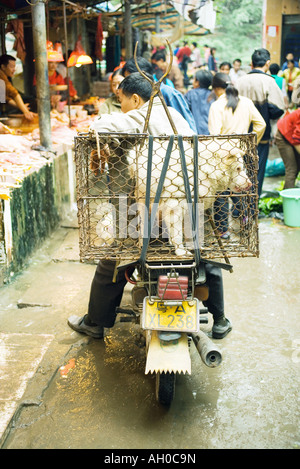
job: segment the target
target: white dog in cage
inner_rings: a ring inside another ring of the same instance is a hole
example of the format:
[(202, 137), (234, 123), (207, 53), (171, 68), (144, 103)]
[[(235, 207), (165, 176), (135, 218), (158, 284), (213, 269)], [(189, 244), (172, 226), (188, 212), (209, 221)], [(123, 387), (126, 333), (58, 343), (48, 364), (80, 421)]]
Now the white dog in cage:
[[(244, 169), (243, 160), (244, 151), (241, 147), (241, 143), (239, 137), (217, 137), (210, 136), (203, 138), (199, 138), (198, 184), (199, 194), (199, 201), (206, 209), (212, 206), (217, 193), (229, 189), (235, 192), (246, 191), (251, 187), (251, 183)], [(144, 144), (141, 150), (139, 142), (144, 138), (135, 134), (143, 131), (148, 105), (147, 103), (140, 108), (120, 115), (115, 114), (103, 116), (93, 124), (92, 130), (98, 132), (115, 132), (120, 134), (111, 138), (110, 142), (106, 139), (100, 144), (103, 149), (107, 144), (114, 153), (114, 146), (119, 144), (122, 148), (122, 132), (136, 135), (136, 145), (125, 145), (124, 150), (126, 154), (130, 171), (136, 182), (135, 187), (135, 199), (138, 205), (145, 202), (147, 174), (148, 148), (148, 138), (144, 139)], [(181, 204), (182, 199), (186, 199), (185, 191), (177, 139), (175, 138), (173, 149), (171, 155), (159, 204), (163, 220), (169, 235), (169, 239), (174, 246), (176, 254), (180, 256), (187, 252), (182, 222), (186, 217)], [(160, 102), (154, 101), (149, 123), (149, 131), (152, 135), (156, 135), (153, 146), (153, 162), (151, 172), (151, 194), (152, 201), (156, 192), (165, 157), (169, 139), (159, 138), (159, 135), (172, 135), (173, 131)], [(191, 139), (184, 139), (184, 151), (186, 160), (188, 175), (192, 193), (194, 181), (193, 174), (193, 151)], [(174, 108), (168, 108), (177, 128), (184, 135), (191, 137), (193, 133), (186, 121)], [(108, 228), (99, 226), (99, 233), (107, 239), (107, 244), (111, 242), (108, 238), (113, 235)], [(107, 213), (102, 220), (105, 225), (114, 218)], [(141, 227), (140, 238), (143, 237), (143, 227)], [(100, 133), (98, 138), (102, 139)]]
[[(217, 193), (228, 189), (236, 193), (247, 190), (251, 187), (251, 183), (244, 169), (243, 152), (240, 147), (240, 141), (238, 137), (228, 139), (220, 139), (213, 137), (208, 137), (198, 142), (198, 183), (199, 201), (198, 212), (201, 216), (206, 209), (210, 208), (213, 204)], [(165, 236), (174, 245), (176, 256), (190, 255), (187, 246), (191, 246), (191, 239), (194, 235), (189, 218), (178, 143), (175, 139), (167, 170), (159, 204), (159, 215), (165, 226)], [(127, 146), (126, 152), (130, 174), (135, 180), (135, 207), (138, 207), (136, 219), (139, 219), (139, 226), (140, 240), (144, 233), (144, 219), (145, 209), (140, 210), (145, 202), (147, 174), (148, 150), (148, 140), (146, 139), (142, 148), (137, 145), (130, 151)], [(108, 202), (99, 204), (97, 211), (98, 222), (96, 228), (98, 239), (97, 245), (110, 246), (116, 237), (116, 219), (115, 208)], [(155, 137), (153, 145), (150, 192), (151, 204), (153, 202), (157, 189), (168, 145), (168, 139)], [(193, 151), (191, 139), (184, 139), (184, 150), (190, 187), (193, 195), (194, 178), (193, 171)], [(136, 226), (132, 232), (136, 236)], [(130, 236), (130, 229), (126, 232)]]
[[(240, 147), (240, 138), (221, 139), (210, 137), (198, 141), (198, 185), (200, 209), (200, 214), (212, 206), (217, 193), (229, 189), (235, 193), (251, 189), (251, 182), (244, 169), (243, 152)], [(187, 221), (187, 206), (182, 202), (186, 197), (178, 144), (175, 139), (160, 200), (160, 212), (171, 241), (174, 246), (176, 255), (181, 256), (189, 254), (184, 239), (190, 238), (186, 233), (192, 233), (192, 228)], [(141, 150), (136, 152), (130, 151), (128, 155), (129, 164), (136, 181), (136, 200), (140, 203), (145, 200), (147, 175), (148, 147), (148, 140)], [(152, 200), (155, 196), (165, 157), (168, 141), (158, 138), (154, 139), (152, 158), (150, 196)], [(190, 141), (184, 141), (184, 150), (189, 181), (192, 194), (194, 182), (193, 169), (193, 150)]]

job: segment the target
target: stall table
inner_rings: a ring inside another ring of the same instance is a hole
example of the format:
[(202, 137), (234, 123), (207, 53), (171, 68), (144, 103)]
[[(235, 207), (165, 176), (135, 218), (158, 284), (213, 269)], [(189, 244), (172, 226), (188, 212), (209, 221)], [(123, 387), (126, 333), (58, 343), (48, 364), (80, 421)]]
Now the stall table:
[(15, 128), (7, 125), (7, 120), (4, 126), (0, 124), (0, 284), (7, 281), (13, 273), (21, 270), (33, 252), (58, 225), (59, 221), (76, 207), (73, 147), (77, 131), (87, 131), (95, 116), (89, 116), (77, 117), (72, 120), (70, 128), (68, 114), (51, 111), (51, 119), (52, 141), (53, 147), (52, 151), (34, 149), (39, 146), (39, 134), (38, 123), (32, 123), (32, 128), (25, 121), (23, 128), (19, 121)]

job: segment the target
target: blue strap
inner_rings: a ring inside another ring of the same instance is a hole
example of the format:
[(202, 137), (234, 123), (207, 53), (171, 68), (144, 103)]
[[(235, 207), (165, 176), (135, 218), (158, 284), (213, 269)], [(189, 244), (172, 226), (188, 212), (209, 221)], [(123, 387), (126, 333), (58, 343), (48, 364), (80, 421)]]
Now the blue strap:
[(188, 205), (188, 211), (193, 233), (193, 240), (195, 253), (195, 257), (196, 265), (198, 266), (200, 262), (200, 257), (199, 240), (198, 231), (199, 225), (197, 205), (198, 205), (198, 139), (194, 137), (193, 142), (194, 140), (194, 204), (193, 204), (188, 175), (184, 150), (183, 141), (183, 137), (180, 135), (178, 135), (178, 143), (181, 160), (182, 173), (184, 182), (185, 192), (186, 197)]
[(199, 198), (199, 189), (198, 185), (199, 181), (198, 171), (199, 167), (198, 166), (199, 162), (198, 155), (198, 136), (194, 134), (193, 139), (193, 148), (194, 170), (194, 229), (195, 238), (194, 243), (195, 253), (196, 265), (198, 266), (201, 261), (200, 245), (199, 238), (199, 212), (198, 208)]
[[(151, 214), (149, 214), (150, 208), (150, 198), (151, 176), (152, 163), (153, 141), (153, 136), (149, 136), (146, 190), (145, 203), (146, 209), (144, 230), (143, 243), (141, 254), (139, 261), (142, 265), (145, 261), (150, 238), (154, 224), (165, 179), (174, 143), (175, 136), (171, 134), (162, 169), (153, 204)], [(189, 182), (183, 143), (183, 137), (178, 134), (178, 144), (180, 155), (182, 172), (184, 183), (186, 199), (187, 199), (189, 216), (193, 232), (193, 237), (196, 265), (198, 266), (201, 260), (199, 245), (199, 235), (198, 230), (199, 226), (198, 201), (198, 140), (196, 134), (193, 139), (194, 145), (194, 205), (193, 202)]]
[[(147, 238), (148, 234), (148, 230), (149, 218), (150, 198), (151, 178), (152, 165), (153, 147), (153, 136), (149, 134), (148, 147), (148, 154), (147, 169), (146, 186), (145, 203), (146, 211), (145, 215), (144, 232), (144, 238)], [(146, 215), (147, 217), (147, 224), (146, 221)]]
[[(154, 224), (162, 191), (164, 182), (168, 167), (173, 146), (174, 140), (174, 135), (171, 135), (167, 149), (161, 173), (152, 208), (151, 217), (149, 213), (150, 205), (150, 197), (151, 175), (151, 169), (149, 161), (149, 155), (151, 150), (151, 166), (152, 164), (152, 159), (153, 139), (152, 135), (151, 144), (151, 148), (149, 144), (148, 153), (148, 160), (147, 171), (149, 171), (150, 166), (150, 172), (147, 172), (147, 176), (146, 197), (145, 203), (147, 212), (147, 222), (145, 216), (145, 221), (143, 243), (141, 254), (139, 261), (144, 264), (146, 258), (146, 254), (148, 247), (150, 238)], [(149, 192), (147, 194), (147, 188)]]

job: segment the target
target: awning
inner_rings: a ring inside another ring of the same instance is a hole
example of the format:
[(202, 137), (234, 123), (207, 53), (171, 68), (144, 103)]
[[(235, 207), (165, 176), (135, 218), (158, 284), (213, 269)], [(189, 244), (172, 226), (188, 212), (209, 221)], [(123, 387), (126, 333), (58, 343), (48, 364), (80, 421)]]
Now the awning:
[(182, 15), (186, 20), (191, 22), (209, 31), (209, 32), (213, 32), (215, 27), (216, 17), (216, 12), (213, 7), (213, 0), (171, 0), (171, 2), (180, 15)]
[[(153, 46), (158, 46), (165, 43), (165, 40), (168, 39), (170, 43), (177, 41), (185, 35), (196, 35), (201, 36), (209, 33), (213, 30), (215, 23), (215, 13), (212, 7), (212, 1), (189, 0), (159, 1), (153, 0), (141, 4), (137, 6), (132, 6), (132, 27), (142, 30), (150, 31), (152, 34), (150, 39)], [(205, 26), (200, 23), (201, 17), (204, 21), (206, 17)]]
[[(174, 28), (178, 23), (179, 18), (183, 21), (182, 26), (183, 27), (182, 34), (187, 35), (203, 35), (214, 31), (216, 14), (213, 8), (213, 0), (161, 0), (135, 1), (133, 0), (131, 4), (132, 18), (132, 26), (140, 29), (158, 33), (166, 32)], [(112, 12), (114, 9), (108, 0), (86, 0), (80, 4), (66, 0), (66, 5), (72, 7), (77, 5), (83, 8), (90, 8), (95, 11)], [(21, 10), (26, 7), (29, 8), (31, 3), (26, 0), (0, 0), (0, 5), (6, 9), (12, 11)], [(53, 1), (49, 0), (48, 5), (53, 5), (60, 6), (64, 3), (60, 0)], [(118, 9), (119, 14), (122, 14), (119, 7)]]
[[(184, 35), (195, 36), (201, 36), (213, 32), (215, 25), (216, 14), (213, 8), (213, 0), (160, 0), (136, 1), (132, 0), (131, 7), (132, 27), (149, 32), (150, 42), (152, 46), (156, 46), (165, 45), (166, 39), (171, 43), (180, 40)], [(80, 4), (71, 2), (66, 0), (66, 5), (70, 7), (78, 5), (85, 10), (89, 8), (89, 17), (91, 18), (96, 15), (101, 11), (108, 16), (114, 15), (122, 17), (122, 10), (119, 5), (116, 12), (106, 11), (109, 2), (102, 0), (86, 0)], [(11, 11), (22, 11), (22, 8), (30, 8), (27, 0), (0, 0), (0, 6)], [(62, 0), (48, 1), (48, 7), (62, 5)]]

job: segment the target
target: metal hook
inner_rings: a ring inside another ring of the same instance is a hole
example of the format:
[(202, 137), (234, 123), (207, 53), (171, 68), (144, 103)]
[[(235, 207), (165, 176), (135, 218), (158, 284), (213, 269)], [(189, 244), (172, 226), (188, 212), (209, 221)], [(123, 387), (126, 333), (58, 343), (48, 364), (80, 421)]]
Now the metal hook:
[[(160, 78), (156, 83), (160, 83), (161, 84), (166, 77), (167, 77), (170, 72), (172, 66), (173, 60), (173, 52), (170, 44), (168, 40), (166, 39), (167, 44), (169, 48), (170, 54), (170, 62), (166, 71)], [(135, 47), (134, 56), (135, 63), (138, 70), (140, 74), (152, 84), (153, 82), (149, 78), (140, 68), (137, 62), (136, 58), (138, 42), (137, 40)]]
[(162, 103), (172, 128), (174, 134), (178, 134), (177, 130), (170, 113), (168, 108), (166, 104), (160, 89), (160, 85), (170, 72), (172, 66), (173, 60), (173, 52), (170, 44), (168, 40), (166, 40), (170, 53), (170, 62), (168, 66), (167, 70), (157, 82), (155, 82), (148, 77), (140, 68), (137, 62), (137, 52), (138, 40), (136, 43), (134, 52), (134, 56), (135, 64), (139, 73), (149, 82), (151, 83), (152, 89), (152, 93), (149, 102), (149, 104), (144, 126), (143, 133), (145, 133), (147, 129), (154, 98), (157, 94), (158, 95)]

